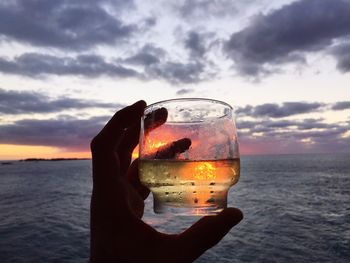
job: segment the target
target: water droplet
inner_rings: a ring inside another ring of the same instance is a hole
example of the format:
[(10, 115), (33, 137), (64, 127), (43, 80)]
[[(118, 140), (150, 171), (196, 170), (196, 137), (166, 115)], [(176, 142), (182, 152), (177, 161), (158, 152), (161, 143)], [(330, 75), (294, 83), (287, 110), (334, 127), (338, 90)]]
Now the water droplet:
[(194, 186), (196, 184), (193, 182), (191, 182), (191, 185)]
[(169, 194), (169, 192), (165, 192), (165, 195), (168, 196)]
[(194, 203), (198, 203), (198, 198), (195, 198), (194, 201)]
[(208, 184), (212, 186), (215, 185), (215, 182), (211, 182), (212, 183)]
[(213, 192), (215, 191), (210, 191), (211, 194), (215, 193)]
[(215, 199), (213, 198), (208, 199), (206, 202), (209, 203), (214, 203), (215, 201)]
[(198, 192), (194, 191), (193, 190), (193, 194), (196, 194)]

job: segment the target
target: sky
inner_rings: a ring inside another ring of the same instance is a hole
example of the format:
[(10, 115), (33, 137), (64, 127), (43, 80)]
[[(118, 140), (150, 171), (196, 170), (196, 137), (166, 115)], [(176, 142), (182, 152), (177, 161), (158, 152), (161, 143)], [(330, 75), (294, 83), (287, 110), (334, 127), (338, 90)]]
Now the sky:
[(50, 158), (59, 157), (89, 157), (89, 142), (117, 110), (142, 98), (149, 104), (170, 98), (195, 97), (211, 98), (225, 101), (235, 108), (241, 154), (350, 153), (350, 0), (251, 0), (241, 1), (219, 0), (179, 0), (175, 1), (157, 0), (99, 0), (1, 0), (0, 5), (0, 159), (18, 159), (34, 157)]

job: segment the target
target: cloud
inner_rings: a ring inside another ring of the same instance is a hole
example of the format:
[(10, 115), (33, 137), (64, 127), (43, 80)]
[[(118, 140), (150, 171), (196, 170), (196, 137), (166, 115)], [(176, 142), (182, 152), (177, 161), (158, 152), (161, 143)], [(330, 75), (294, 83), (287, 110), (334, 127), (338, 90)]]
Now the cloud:
[(343, 102), (338, 102), (333, 105), (332, 108), (334, 110), (341, 110), (350, 109), (350, 101), (341, 101)]
[(286, 102), (280, 105), (272, 103), (268, 103), (255, 106), (255, 107), (248, 105), (244, 107), (239, 108), (237, 111), (238, 114), (252, 116), (257, 118), (260, 117), (266, 117), (277, 118), (286, 117), (299, 114), (308, 113), (316, 110), (320, 110), (324, 105), (323, 103), (313, 102), (315, 103), (303, 102)]
[(134, 5), (132, 1), (99, 1), (57, 0), (53, 1), (39, 0), (16, 0), (12, 1), (7, 0), (1, 1), (0, 8), (0, 39), (7, 41), (12, 40), (21, 42), (36, 46), (60, 48), (72, 50), (79, 50), (89, 48), (102, 44), (114, 44), (118, 41), (122, 41), (127, 38), (137, 30), (137, 26), (125, 24), (112, 13), (108, 11), (113, 8), (113, 12), (119, 12)]
[(238, 3), (228, 0), (219, 0), (221, 1), (213, 0), (186, 0), (182, 1), (177, 1), (177, 4), (174, 4), (175, 9), (180, 13), (181, 17), (188, 19), (196, 19), (201, 18), (216, 17), (229, 16), (238, 12), (241, 7), (242, 3)]
[(183, 95), (188, 94), (194, 91), (193, 89), (181, 89), (177, 91), (176, 94), (177, 95)]
[(115, 109), (123, 107), (124, 105), (112, 103), (105, 103), (93, 101), (63, 97), (53, 99), (44, 94), (38, 92), (30, 91), (17, 91), (5, 90), (0, 88), (0, 114), (18, 114), (41, 113), (47, 113), (60, 112), (66, 110), (75, 109), (98, 108), (102, 108)]
[(350, 138), (343, 135), (350, 130), (350, 124), (349, 122), (344, 125), (334, 124), (324, 125), (327, 127), (322, 129), (316, 130), (303, 130), (299, 128), (298, 130), (286, 132), (287, 131), (271, 131), (264, 134), (264, 138), (275, 138), (289, 143), (289, 145), (296, 143), (302, 142), (306, 146), (311, 149), (315, 152), (349, 152), (350, 142)]
[[(238, 129), (248, 129), (250, 130), (243, 133), (249, 133), (249, 134), (258, 132), (258, 133), (262, 132), (267, 133), (278, 133), (282, 130), (289, 130), (293, 133), (302, 132), (307, 132), (311, 130), (319, 129), (323, 130), (324, 129), (330, 130), (334, 128), (343, 128), (348, 126), (343, 126), (339, 124), (332, 124), (324, 123), (322, 119), (314, 119), (292, 120), (274, 120), (266, 119), (262, 120), (256, 119), (252, 121), (238, 121)], [(341, 131), (344, 132), (344, 130)]]
[(74, 76), (97, 77), (103, 75), (114, 77), (126, 78), (127, 77), (140, 77), (140, 74), (136, 71), (132, 69), (124, 67), (116, 63), (106, 61), (103, 57), (96, 55), (79, 55), (75, 57), (57, 57), (52, 55), (48, 55), (35, 53), (25, 53), (11, 60), (0, 58), (0, 72), (11, 74), (22, 75), (30, 77), (38, 77), (48, 75), (57, 75), (61, 76), (65, 75)]
[(190, 56), (193, 58), (199, 58), (203, 57), (206, 52), (207, 48), (205, 47), (204, 42), (203, 35), (199, 34), (199, 33), (194, 31), (190, 31), (185, 41), (185, 46), (190, 52)]
[[(346, 122), (339, 124), (331, 124), (325, 123), (320, 119), (307, 119), (294, 121), (284, 120), (279, 121), (263, 120), (259, 120), (247, 122), (242, 126), (242, 122), (238, 122), (239, 139), (241, 147), (242, 153), (259, 153), (263, 154), (270, 153), (335, 152), (349, 152), (350, 144), (350, 138), (343, 135), (350, 130), (350, 122)], [(65, 117), (61, 116), (55, 119), (40, 120), (32, 119), (28, 119), (17, 121), (12, 124), (0, 125), (0, 144), (40, 145), (58, 147), (74, 151), (87, 151), (91, 140), (100, 130), (111, 116), (103, 116), (86, 119), (80, 119), (73, 117)], [(243, 126), (250, 131), (242, 132)], [(311, 130), (310, 125), (314, 127)]]
[(197, 83), (207, 78), (204, 73), (205, 69), (205, 64), (198, 62), (188, 62), (190, 63), (176, 62), (169, 61), (164, 63), (160, 64), (153, 65), (147, 68), (146, 69), (146, 73), (151, 79), (155, 78), (159, 78), (164, 79), (171, 83), (175, 85), (185, 83)]
[(337, 67), (342, 73), (350, 72), (350, 43), (342, 43), (344, 44), (340, 44), (332, 48), (332, 50), (330, 53), (336, 58), (337, 62)]
[[(195, 83), (205, 80), (211, 74), (205, 74), (206, 69), (204, 63), (198, 61), (184, 62), (173, 61), (167, 57), (166, 52), (160, 48), (147, 45), (135, 54), (123, 59), (116, 59), (113, 61), (107, 61), (104, 57), (97, 55), (79, 55), (75, 57), (59, 57), (47, 54), (31, 53), (25, 53), (11, 60), (0, 58), (0, 72), (7, 74), (12, 74), (25, 76), (33, 78), (38, 78), (50, 75), (65, 76), (81, 76), (91, 78), (103, 76), (122, 78), (133, 78), (145, 80), (162, 79), (172, 84)], [(120, 64), (122, 63), (134, 66), (141, 66), (137, 70)]]
[(102, 128), (104, 123), (110, 118), (103, 116), (101, 117), (96, 117), (88, 119), (63, 118), (44, 120), (27, 119), (18, 121), (13, 124), (4, 125), (0, 125), (0, 144), (9, 144), (32, 145), (51, 146), (63, 148), (75, 151), (75, 150), (79, 151), (80, 150), (85, 151), (89, 149), (89, 143), (91, 140), (98, 132)]
[[(232, 34), (230, 38), (225, 44), (224, 52), (233, 60), (239, 72), (246, 75), (258, 76), (263, 74), (267, 74), (278, 69), (272, 67), (279, 64), (291, 62), (305, 62), (305, 56), (306, 52), (310, 52), (324, 50), (330, 46), (334, 40), (349, 36), (350, 32), (350, 2), (346, 0), (302, 0), (285, 6), (266, 15), (262, 14), (258, 15), (252, 20), (251, 24), (242, 30)], [(338, 68), (347, 69), (347, 65), (339, 64)]]
[(166, 51), (158, 47), (156, 47), (150, 44), (146, 44), (148, 45), (145, 45), (133, 55), (122, 60), (121, 61), (128, 64), (146, 66), (144, 67), (150, 66), (153, 64), (158, 64), (162, 61), (159, 59), (164, 59), (166, 55)]
[(146, 79), (160, 79), (165, 80), (170, 83), (174, 85), (181, 84), (193, 83), (197, 83), (206, 79), (209, 74), (206, 74), (206, 68), (204, 63), (196, 60), (187, 62), (175, 61), (170, 58), (168, 53), (163, 49), (150, 44), (143, 47), (134, 54), (120, 61), (126, 63), (131, 64), (135, 66), (139, 66), (143, 67), (143, 74)]
[(321, 119), (305, 119), (303, 120), (268, 120), (238, 121), (237, 125), (240, 144), (243, 153), (266, 154), (306, 153), (349, 152), (350, 146), (350, 137), (346, 135), (350, 130), (350, 122), (336, 123), (326, 123)]
[(280, 6), (286, 3), (290, 3), (292, 0), (253, 0), (243, 1), (221, 0), (178, 0), (176, 1), (172, 1), (170, 5), (173, 11), (174, 11), (180, 16), (182, 20), (187, 20), (191, 23), (202, 22), (207, 23), (209, 19), (209, 21), (216, 19), (227, 19), (230, 21), (237, 18), (239, 20), (248, 14), (248, 15), (253, 11), (264, 9), (270, 9), (276, 6)]
[[(280, 116), (286, 117), (309, 110), (332, 109), (331, 104), (337, 110), (346, 106), (343, 102), (333, 104), (294, 102), (268, 107), (264, 104), (255, 106), (248, 106), (241, 108), (241, 114), (246, 114), (248, 110), (252, 119), (242, 121), (238, 118), (237, 126), (241, 147), (243, 153), (290, 153), (313, 152), (348, 152), (350, 148), (350, 120), (336, 123), (327, 123), (323, 118), (289, 119), (284, 119)], [(29, 119), (18, 120), (13, 123), (0, 125), (0, 144), (12, 144), (35, 145), (52, 146), (74, 151), (81, 150), (86, 151), (92, 137), (96, 135), (110, 117), (106, 116), (93, 117), (89, 119), (81, 119), (67, 115), (61, 115), (56, 118), (43, 120)], [(118, 105), (66, 98), (51, 98), (37, 92), (29, 92), (7, 91), (0, 88), (0, 113), (11, 114), (32, 112), (37, 113), (59, 112), (68, 109), (75, 109), (95, 107), (116, 108), (123, 107), (123, 105)], [(269, 109), (260, 112), (255, 109)], [(271, 115), (279, 118), (265, 118)]]

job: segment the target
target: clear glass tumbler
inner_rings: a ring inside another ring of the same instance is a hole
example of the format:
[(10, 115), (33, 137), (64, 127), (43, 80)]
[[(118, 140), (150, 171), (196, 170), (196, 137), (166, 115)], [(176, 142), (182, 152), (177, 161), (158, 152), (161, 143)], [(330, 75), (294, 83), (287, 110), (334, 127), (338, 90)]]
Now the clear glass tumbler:
[(141, 121), (141, 127), (139, 147), (139, 165), (141, 182), (151, 190), (154, 200), (154, 212), (159, 213), (167, 213), (183, 215), (212, 215), (218, 213), (227, 206), (227, 196), (229, 188), (238, 182), (240, 174), (240, 160), (238, 142), (233, 110), (229, 104), (217, 100), (193, 98), (185, 98), (162, 101), (148, 106), (145, 111)]

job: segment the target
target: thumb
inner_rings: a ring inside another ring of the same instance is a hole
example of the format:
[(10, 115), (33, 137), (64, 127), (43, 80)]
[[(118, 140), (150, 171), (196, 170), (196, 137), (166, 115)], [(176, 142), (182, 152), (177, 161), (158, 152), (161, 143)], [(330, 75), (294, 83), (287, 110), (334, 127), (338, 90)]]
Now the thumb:
[(187, 258), (193, 261), (197, 258), (207, 250), (215, 245), (228, 233), (231, 228), (240, 222), (243, 218), (243, 214), (239, 209), (235, 208), (227, 208), (215, 216), (207, 216), (202, 218), (193, 225), (179, 236), (180, 241)]

